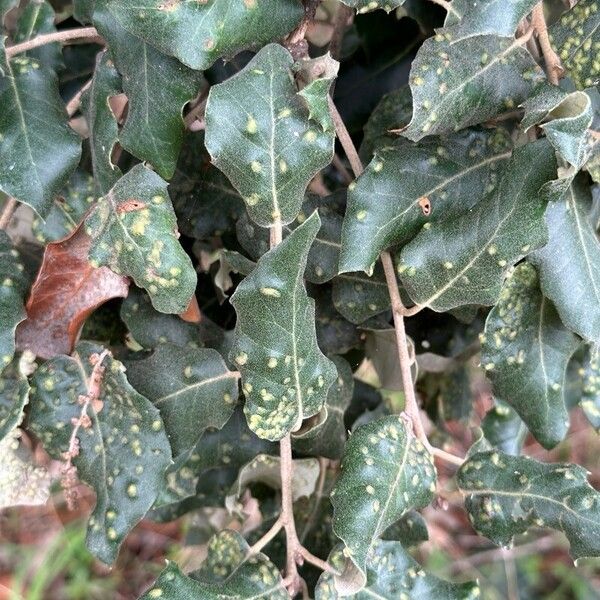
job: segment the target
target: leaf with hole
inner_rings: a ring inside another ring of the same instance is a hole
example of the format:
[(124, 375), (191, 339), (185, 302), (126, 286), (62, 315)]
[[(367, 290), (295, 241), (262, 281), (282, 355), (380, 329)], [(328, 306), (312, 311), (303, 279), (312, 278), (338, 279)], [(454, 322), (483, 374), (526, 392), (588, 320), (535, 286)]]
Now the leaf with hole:
[(250, 427), (258, 436), (271, 440), (277, 440), (298, 429), (302, 420), (319, 412), (327, 397), (327, 392), (337, 375), (335, 365), (321, 353), (316, 341), (314, 301), (308, 296), (302, 279), (309, 251), (322, 223), (316, 211), (280, 244), (261, 257), (254, 271), (239, 284), (231, 300), (237, 315), (234, 346), (230, 356), (241, 372), (243, 390), (246, 397), (245, 411)]
[[(211, 87), (206, 110), (206, 132), (205, 143), (215, 165), (225, 174), (244, 199), (250, 216), (260, 226), (269, 226), (276, 222), (291, 223), (299, 213), (307, 186), (314, 176), (333, 160), (334, 131), (323, 131), (320, 123), (310, 118), (308, 106), (297, 90), (292, 74), (293, 58), (285, 48), (276, 44), (266, 45), (239, 73), (222, 83)], [(248, 96), (253, 98), (252, 106), (246, 103)]]
[(94, 266), (107, 265), (114, 272), (132, 277), (136, 284), (148, 291), (154, 307), (161, 312), (172, 313), (181, 313), (186, 310), (196, 287), (196, 274), (190, 259), (179, 243), (176, 219), (167, 191), (167, 183), (154, 172), (140, 164), (134, 167), (120, 179), (110, 191), (99, 199), (94, 209), (85, 220), (85, 229), (92, 239), (89, 258)]
[(545, 203), (538, 190), (557, 173), (553, 148), (547, 141), (542, 139), (516, 149), (504, 169), (498, 185), (468, 213), (422, 230), (401, 252), (398, 271), (406, 290), (414, 302), (440, 312), (468, 304), (492, 305), (497, 301), (503, 280), (516, 262), (547, 242), (547, 230), (544, 218)]
[[(78, 430), (79, 453), (73, 460), (79, 478), (92, 487), (96, 493), (96, 505), (88, 521), (86, 543), (92, 553), (106, 564), (113, 564), (124, 538), (149, 510), (163, 483), (163, 475), (171, 460), (170, 446), (158, 409), (148, 400), (135, 391), (127, 381), (123, 364), (108, 355), (103, 363), (105, 370), (98, 384), (99, 392), (95, 401), (89, 403), (87, 413), (91, 421), (90, 427)], [(60, 461), (69, 448), (70, 437), (73, 430), (72, 419), (80, 417), (82, 406), (78, 400), (80, 396), (87, 396), (93, 386), (90, 380), (92, 372), (91, 355), (102, 351), (102, 347), (83, 341), (78, 346), (72, 357), (60, 356), (43, 363), (33, 374), (29, 421), (29, 425), (52, 457)]]

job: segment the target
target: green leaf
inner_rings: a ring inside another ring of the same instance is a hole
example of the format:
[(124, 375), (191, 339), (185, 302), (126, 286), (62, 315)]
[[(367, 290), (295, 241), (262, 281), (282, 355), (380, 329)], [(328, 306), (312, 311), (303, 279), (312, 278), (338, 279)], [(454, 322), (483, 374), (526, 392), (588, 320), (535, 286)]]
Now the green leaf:
[(425, 224), (448, 220), (466, 212), (479, 202), (495, 185), (499, 169), (508, 161), (512, 144), (508, 135), (499, 129), (491, 132), (479, 131), (464, 131), (444, 140), (432, 139), (416, 144), (404, 144), (398, 147), (380, 148), (366, 170), (350, 187), (342, 234), (342, 249), (340, 257), (340, 272), (361, 271), (369, 272), (381, 252), (392, 245), (407, 243)]
[(567, 363), (579, 345), (578, 338), (564, 327), (552, 303), (544, 297), (539, 289), (538, 277), (534, 267), (527, 263), (521, 263), (506, 280), (498, 301), (488, 315), (482, 339), (481, 361), (488, 377), (492, 381), (494, 394), (513, 407), (539, 442), (546, 448), (552, 448), (564, 438), (568, 428), (568, 416), (565, 404), (565, 378)]
[(406, 512), (397, 522), (388, 527), (382, 536), (383, 540), (393, 541), (402, 540), (403, 547), (412, 547), (428, 540), (429, 536), (425, 519), (419, 512), (414, 510)]
[(578, 465), (554, 463), (550, 464), (539, 462), (527, 456), (517, 457), (495, 451), (475, 453), (462, 465), (457, 475), (458, 484), (462, 493), (466, 496), (465, 505), (476, 531), (500, 545), (510, 546), (513, 536), (526, 531), (530, 527), (549, 527), (564, 532), (571, 545), (570, 553), (575, 558), (600, 555), (600, 494), (587, 483), (587, 471)]
[(11, 362), (15, 348), (15, 330), (17, 325), (27, 317), (24, 308), (24, 298), (29, 288), (28, 282), (24, 274), (24, 266), (21, 261), (18, 251), (14, 248), (10, 238), (4, 231), (0, 231), (0, 374), (3, 368)]
[(320, 412), (304, 424), (300, 430), (292, 434), (293, 449), (297, 452), (314, 456), (321, 456), (335, 460), (339, 460), (342, 456), (346, 440), (346, 427), (344, 421), (344, 412), (351, 402), (354, 384), (352, 371), (348, 362), (340, 357), (333, 357), (338, 373), (338, 377), (336, 381), (329, 389), (326, 401)]
[(487, 34), (495, 34), (499, 36), (512, 37), (522, 19), (526, 17), (537, 3), (537, 0), (512, 0), (508, 2), (504, 0), (453, 0), (444, 25), (452, 34), (454, 38), (459, 38)]
[(359, 14), (369, 12), (378, 9), (383, 9), (388, 13), (397, 8), (403, 5), (406, 0), (342, 0), (343, 3), (350, 7), (355, 9)]
[(381, 264), (377, 262), (371, 277), (362, 272), (340, 274), (333, 279), (333, 303), (337, 311), (346, 319), (352, 323), (357, 324), (362, 323), (368, 319), (390, 309), (390, 301), (387, 285)]
[(596, 430), (600, 431), (600, 346), (596, 345), (590, 345), (586, 350), (586, 352), (582, 367), (583, 386), (581, 399), (579, 403), (589, 421)]
[(0, 27), (5, 23), (3, 23), (5, 15), (19, 3), (19, 0), (0, 0)]
[[(334, 131), (323, 131), (320, 122), (309, 119), (309, 111), (304, 99), (297, 92), (292, 73), (293, 58), (285, 48), (275, 44), (270, 44), (260, 50), (244, 69), (223, 83), (211, 87), (206, 110), (206, 132), (205, 143), (215, 165), (224, 172), (244, 199), (250, 216), (258, 225), (269, 226), (280, 220), (285, 224), (292, 222), (297, 216), (304, 198), (304, 193), (311, 179), (333, 159)], [(253, 101), (250, 106), (246, 100), (251, 97)]]
[(203, 144), (203, 135), (196, 133), (187, 133), (175, 173), (169, 185), (169, 191), (182, 233), (196, 239), (207, 239), (214, 235), (219, 235), (231, 228), (238, 220), (247, 217), (242, 199), (224, 175), (210, 163), (210, 158)]
[(580, 89), (597, 85), (600, 80), (600, 66), (597, 61), (597, 57), (600, 50), (600, 13), (597, 0), (580, 0), (570, 10), (563, 14), (559, 21), (549, 28), (550, 42), (556, 50), (563, 64), (574, 83)]
[(590, 157), (594, 141), (589, 131), (593, 118), (593, 110), (590, 96), (583, 92), (566, 93), (558, 88), (546, 88), (540, 93), (524, 102), (525, 114), (521, 125), (526, 129), (535, 124), (544, 122), (541, 126), (548, 139), (563, 159), (577, 169), (581, 169)]
[(326, 399), (328, 390), (337, 375), (335, 365), (321, 353), (316, 341), (314, 301), (308, 296), (302, 279), (310, 247), (321, 225), (318, 214), (314, 213), (279, 245), (260, 258), (254, 271), (239, 284), (231, 300), (237, 315), (234, 347), (230, 356), (241, 372), (246, 403), (245, 411), (250, 427), (258, 436), (271, 440), (278, 440), (299, 427), (303, 419), (318, 413)]
[[(326, 197), (321, 197), (310, 194), (304, 200), (301, 211), (292, 223), (283, 226), (282, 231), (284, 239), (295, 229), (306, 220), (307, 216), (317, 210), (321, 221), (321, 226), (309, 252), (305, 276), (307, 280), (313, 283), (320, 284), (327, 282), (337, 275), (340, 249), (340, 240), (343, 218), (338, 212), (343, 200), (339, 192)], [(244, 211), (236, 225), (236, 229), (238, 240), (242, 246), (253, 258), (257, 259), (269, 250), (269, 230), (255, 225)]]
[(94, 23), (108, 43), (110, 54), (123, 78), (123, 89), (128, 99), (128, 109), (127, 118), (119, 136), (119, 141), (124, 148), (139, 159), (150, 162), (164, 179), (169, 179), (173, 176), (184, 137), (183, 106), (195, 97), (203, 80), (202, 74), (183, 65), (179, 61), (156, 50), (151, 44), (131, 35), (104, 9), (94, 11)]
[(238, 391), (238, 374), (229, 370), (220, 355), (215, 350), (182, 348), (171, 344), (161, 344), (154, 351), (151, 356), (142, 360), (126, 361), (128, 378), (135, 389), (151, 401), (159, 410), (171, 443), (174, 458), (193, 449), (204, 431), (210, 427), (221, 428), (231, 416), (237, 401)]
[(399, 88), (385, 95), (380, 101), (370, 115), (368, 120), (364, 127), (364, 134), (360, 149), (360, 155), (364, 163), (369, 162), (377, 149), (405, 143), (406, 140), (389, 131), (401, 129), (410, 122), (412, 115), (412, 97), (409, 85), (404, 85)]
[[(250, 484), (261, 483), (275, 489), (281, 489), (281, 461), (279, 456), (271, 456), (264, 454), (259, 454), (240, 469), (238, 476), (228, 495), (225, 500), (225, 506), (232, 513), (237, 512), (243, 515), (242, 508), (238, 502)], [(303, 497), (309, 497), (314, 493), (320, 470), (319, 462), (316, 458), (293, 459), (293, 476), (291, 484), (292, 501), (295, 501)]]
[(20, 361), (15, 359), (3, 370), (0, 379), (0, 441), (4, 439), (8, 434), (20, 424), (23, 416), (23, 409), (28, 401), (30, 388), (26, 375), (23, 371)]
[(556, 174), (556, 163), (553, 150), (549, 143), (542, 139), (516, 149), (505, 169), (498, 185), (467, 214), (442, 222), (421, 231), (402, 251), (398, 268), (403, 284), (414, 302), (440, 312), (468, 304), (490, 305), (495, 303), (500, 293), (502, 282), (511, 267), (524, 256), (547, 241), (547, 233), (544, 217), (545, 204), (538, 190)]
[(349, 438), (342, 461), (342, 472), (331, 495), (334, 512), (333, 530), (346, 546), (345, 553), (354, 565), (348, 564), (343, 575), (357, 570), (355, 584), (343, 589), (344, 580), (335, 581), (338, 591), (357, 592), (367, 583), (367, 562), (374, 545), (385, 529), (409, 510), (425, 506), (431, 502), (436, 484), (436, 475), (432, 457), (409, 430), (409, 426), (402, 417), (391, 416), (381, 418), (358, 428)]
[(530, 258), (538, 270), (543, 294), (553, 302), (563, 323), (571, 330), (592, 342), (600, 342), (600, 242), (590, 219), (591, 194), (583, 175), (576, 179), (568, 190), (564, 201), (550, 203), (546, 212), (546, 219), (549, 231), (549, 241), (544, 247), (534, 253)]
[(54, 197), (64, 185), (79, 161), (81, 150), (81, 142), (78, 135), (68, 126), (65, 108), (59, 95), (57, 78), (53, 71), (41, 66), (35, 59), (18, 56), (9, 61), (0, 42), (0, 105), (4, 108), (0, 113), (0, 138), (3, 148), (0, 158), (0, 190), (29, 205), (43, 218), (50, 212)]
[(254, 599), (289, 600), (289, 596), (283, 585), (283, 581), (278, 570), (263, 553), (251, 554), (247, 543), (237, 531), (224, 530), (212, 537), (208, 544), (208, 555), (202, 568), (193, 574), (193, 579), (184, 575), (174, 563), (169, 563), (152, 587), (139, 600), (188, 600), (196, 599), (209, 600), (249, 600)]
[(167, 193), (167, 184), (155, 173), (142, 165), (137, 165), (123, 176), (107, 194), (99, 199), (93, 211), (85, 220), (86, 231), (93, 239), (89, 255), (92, 264), (109, 266), (115, 272), (132, 277), (136, 284), (149, 292), (154, 307), (161, 312), (182, 313), (187, 308), (196, 286), (196, 274), (190, 259), (178, 242), (176, 218)]
[(518, 415), (516, 411), (502, 401), (495, 399), (495, 406), (487, 412), (482, 422), (481, 427), (486, 438), (492, 446), (508, 454), (519, 455), (520, 453), (528, 431), (523, 421)]
[(71, 176), (60, 194), (54, 198), (52, 207), (45, 221), (34, 216), (32, 230), (37, 240), (43, 244), (60, 240), (66, 237), (74, 231), (95, 199), (94, 184), (94, 178), (82, 170), (77, 169)]
[(316, 317), (316, 332), (319, 346), (325, 355), (336, 354), (344, 355), (352, 349), (361, 345), (360, 332), (354, 325), (342, 317), (332, 304), (332, 292), (330, 286), (315, 286), (310, 291), (310, 295), (315, 299)]
[(112, 160), (112, 155), (119, 136), (118, 124), (109, 104), (109, 99), (121, 93), (122, 87), (121, 78), (107, 52), (97, 54), (94, 73), (90, 87), (82, 96), (82, 107), (87, 121), (90, 134), (90, 149), (92, 166), (97, 190), (99, 194), (108, 193), (110, 189), (122, 176), (121, 170)]
[[(109, 355), (104, 360), (105, 371), (100, 381), (98, 398), (103, 406), (97, 413), (92, 402), (86, 411), (92, 423), (89, 429), (82, 428), (79, 432), (79, 453), (73, 460), (79, 478), (96, 491), (96, 505), (88, 522), (87, 545), (91, 552), (105, 563), (113, 563), (124, 538), (146, 513), (153, 503), (162, 485), (164, 472), (171, 461), (169, 442), (158, 409), (131, 387), (126, 378), (123, 365)], [(29, 425), (53, 458), (63, 460), (73, 428), (72, 419), (78, 418), (82, 410), (78, 398), (89, 394), (91, 369), (90, 356), (101, 349), (92, 343), (81, 342), (72, 357), (61, 356), (43, 363), (33, 374), (30, 406)]]
[(481, 122), (517, 107), (531, 94), (537, 84), (545, 79), (543, 72), (523, 46), (523, 42), (494, 35), (480, 35), (456, 39), (451, 30), (443, 30), (424, 42), (412, 64), (409, 81), (413, 98), (413, 115), (410, 124), (400, 133), (411, 140), (416, 141), (427, 135), (449, 133)]
[(303, 16), (302, 5), (296, 0), (211, 0), (207, 2), (183, 2), (179, 0), (140, 0), (134, 5), (116, 0), (108, 0), (108, 8), (120, 24), (132, 34), (151, 44), (166, 54), (174, 56), (193, 69), (207, 70), (219, 57), (231, 58), (243, 49), (259, 47), (288, 33), (298, 24)]
[[(54, 24), (55, 16), (54, 8), (45, 0), (34, 0), (25, 5), (17, 20), (16, 27), (13, 38), (15, 43), (22, 43), (40, 35), (57, 32)], [(54, 70), (64, 67), (60, 43), (56, 43), (46, 44), (40, 47), (32, 49), (26, 52), (24, 56), (35, 59), (42, 65)]]
[[(366, 566), (367, 581), (366, 586), (362, 591), (348, 595), (342, 595), (337, 592), (333, 576), (327, 573), (321, 575), (315, 593), (315, 600), (336, 600), (343, 597), (355, 600), (369, 600), (373, 599), (384, 600), (432, 599), (439, 600), (474, 600), (480, 597), (481, 592), (476, 582), (469, 582), (457, 584), (440, 579), (428, 573), (411, 556), (399, 541), (376, 541), (373, 545)], [(336, 567), (341, 568), (345, 564), (342, 549), (333, 549), (328, 561)]]

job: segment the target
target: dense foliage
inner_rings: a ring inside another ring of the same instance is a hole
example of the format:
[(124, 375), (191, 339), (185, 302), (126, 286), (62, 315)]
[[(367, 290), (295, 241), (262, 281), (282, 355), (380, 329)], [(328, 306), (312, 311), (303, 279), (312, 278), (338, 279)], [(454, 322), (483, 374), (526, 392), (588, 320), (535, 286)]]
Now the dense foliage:
[(97, 497), (87, 524), (86, 546), (97, 559), (112, 565), (129, 533), (144, 518), (165, 522), (192, 514), (203, 526), (206, 559), (191, 573), (170, 561), (143, 599), (423, 598), (476, 599), (485, 585), (462, 572), (451, 582), (423, 569), (417, 549), (440, 511), (459, 504), (477, 533), (503, 548), (522, 543), (524, 533), (542, 528), (564, 532), (573, 558), (600, 557), (600, 494), (588, 481), (588, 472), (563, 453), (560, 464), (542, 459), (568, 436), (571, 417), (585, 413), (591, 428), (600, 429), (600, 71), (600, 5), (597, 0), (372, 0), (72, 0), (0, 0), (0, 328), (0, 507), (46, 503), (53, 477), (33, 457), (39, 445), (60, 465), (59, 485), (68, 506), (75, 506), (85, 483)]

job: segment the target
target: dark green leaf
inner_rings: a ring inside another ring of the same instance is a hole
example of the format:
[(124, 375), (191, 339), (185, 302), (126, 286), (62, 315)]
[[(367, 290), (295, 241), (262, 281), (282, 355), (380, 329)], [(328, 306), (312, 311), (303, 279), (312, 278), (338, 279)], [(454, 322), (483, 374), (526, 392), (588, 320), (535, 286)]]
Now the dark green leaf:
[[(366, 566), (367, 583), (362, 591), (348, 595), (338, 594), (332, 575), (325, 573), (321, 576), (315, 592), (315, 600), (336, 600), (343, 597), (355, 600), (406, 600), (411, 599), (434, 600), (474, 600), (482, 595), (476, 581), (456, 584), (440, 579), (426, 572), (410, 555), (399, 541), (376, 541), (370, 552)], [(342, 549), (334, 549), (328, 561), (340, 569), (345, 564)]]
[[(25, 5), (17, 21), (14, 36), (14, 43), (22, 43), (40, 35), (57, 32), (54, 24), (55, 14), (51, 5), (46, 0), (33, 0)], [(54, 70), (58, 70), (64, 66), (60, 43), (50, 43), (28, 51), (24, 55), (36, 60), (42, 65)]]
[(58, 194), (79, 161), (81, 150), (81, 142), (78, 135), (68, 126), (65, 108), (59, 95), (57, 78), (53, 71), (41, 66), (35, 59), (18, 56), (9, 61), (0, 43), (0, 106), (4, 107), (0, 113), (0, 141), (4, 150), (0, 155), (0, 190), (29, 205), (43, 218), (50, 212), (54, 196)]
[(404, 514), (401, 518), (386, 529), (382, 536), (382, 540), (394, 541), (401, 540), (405, 547), (415, 546), (428, 540), (429, 536), (425, 519), (419, 512), (412, 510)]
[(564, 327), (552, 303), (544, 297), (539, 289), (538, 277), (534, 267), (527, 263), (521, 263), (506, 280), (498, 301), (488, 315), (482, 340), (481, 362), (493, 385), (494, 394), (513, 407), (539, 442), (546, 448), (552, 448), (565, 437), (568, 426), (568, 416), (565, 404), (565, 374), (568, 361), (579, 345), (578, 338)]
[(328, 390), (337, 375), (335, 365), (322, 354), (317, 344), (314, 317), (314, 301), (307, 296), (302, 277), (310, 247), (320, 227), (319, 215), (314, 213), (278, 246), (261, 257), (254, 271), (241, 282), (231, 300), (237, 314), (235, 345), (230, 355), (242, 374), (243, 390), (247, 400), (245, 410), (251, 429), (260, 437), (276, 441), (299, 427), (302, 420), (319, 412), (325, 402)]
[(342, 233), (342, 249), (340, 257), (340, 272), (362, 271), (369, 272), (381, 251), (393, 245), (406, 243), (415, 236), (423, 225), (451, 219), (468, 211), (493, 189), (497, 179), (497, 170), (509, 161), (511, 145), (509, 135), (498, 129), (490, 133), (482, 131), (464, 131), (444, 140), (427, 140), (418, 144), (405, 144), (398, 147), (380, 148), (366, 170), (350, 187), (347, 210)]
[[(106, 563), (113, 563), (124, 538), (152, 505), (162, 484), (165, 470), (171, 461), (170, 447), (158, 409), (131, 387), (125, 377), (123, 364), (109, 356), (104, 359), (105, 371), (101, 379), (98, 398), (103, 406), (97, 413), (91, 402), (86, 411), (92, 422), (89, 429), (82, 428), (79, 432), (79, 453), (73, 461), (80, 479), (94, 488), (96, 495), (96, 505), (88, 522), (87, 545), (91, 552)], [(33, 377), (29, 425), (52, 457), (61, 460), (69, 447), (69, 440), (73, 429), (72, 418), (78, 418), (82, 410), (78, 398), (89, 394), (91, 369), (90, 356), (101, 349), (97, 345), (83, 342), (79, 344), (72, 357), (61, 356), (47, 361), (37, 369)]]
[(339, 460), (342, 456), (346, 439), (346, 428), (344, 422), (344, 413), (351, 401), (354, 385), (352, 371), (347, 361), (340, 357), (332, 358), (338, 370), (338, 379), (330, 388), (324, 405), (320, 412), (311, 419), (304, 423), (300, 430), (292, 434), (293, 449), (298, 452), (314, 456), (321, 456), (335, 460)]
[(342, 0), (343, 3), (350, 7), (355, 9), (359, 14), (378, 9), (383, 9), (388, 13), (401, 6), (406, 0)]
[(519, 455), (528, 432), (527, 428), (522, 420), (515, 411), (508, 405), (495, 398), (495, 406), (486, 413), (481, 425), (485, 437), (492, 446), (508, 454)]
[(551, 43), (558, 53), (563, 65), (573, 81), (579, 89), (597, 85), (600, 79), (600, 66), (597, 61), (597, 57), (600, 50), (600, 11), (596, 0), (579, 0), (571, 9), (564, 14), (558, 22), (549, 29)]
[[(278, 220), (286, 224), (293, 221), (299, 212), (307, 185), (320, 170), (329, 164), (333, 156), (334, 131), (324, 132), (319, 122), (310, 119), (307, 104), (297, 92), (292, 75), (293, 58), (285, 48), (275, 44), (271, 44), (261, 49), (243, 70), (225, 82), (211, 88), (206, 109), (206, 146), (216, 166), (224, 172), (244, 199), (251, 218), (260, 225), (269, 226)], [(246, 102), (249, 97), (254, 98), (251, 106)]]
[(179, 0), (140, 0), (134, 5), (117, 0), (108, 0), (108, 8), (120, 24), (132, 34), (143, 39), (165, 53), (174, 56), (193, 69), (207, 69), (220, 57), (231, 58), (242, 49), (259, 47), (270, 41), (283, 37), (299, 23), (303, 15), (301, 4), (296, 0), (214, 0), (190, 3)]
[(309, 293), (315, 299), (316, 315), (316, 332), (319, 346), (325, 355), (336, 354), (343, 354), (360, 345), (360, 331), (351, 323), (342, 317), (332, 304), (332, 292), (330, 286), (315, 286)]
[(122, 89), (121, 77), (106, 52), (104, 52), (97, 55), (94, 73), (90, 87), (82, 97), (82, 106), (87, 121), (90, 134), (90, 150), (96, 188), (99, 194), (106, 194), (122, 175), (121, 170), (112, 160), (112, 155), (118, 140), (118, 124), (109, 104), (109, 99), (121, 93)]
[(288, 600), (289, 596), (286, 591), (279, 571), (264, 554), (250, 554), (248, 545), (238, 532), (224, 530), (213, 536), (208, 545), (208, 555), (202, 568), (193, 574), (193, 579), (184, 575), (174, 563), (169, 563), (152, 587), (139, 600), (154, 600), (158, 598), (165, 600), (262, 600)]
[(544, 217), (545, 204), (538, 190), (557, 172), (553, 149), (546, 140), (537, 140), (515, 150), (497, 186), (467, 214), (450, 220), (441, 222), (421, 231), (402, 251), (398, 270), (409, 296), (418, 304), (428, 306), (437, 312), (468, 304), (494, 304), (500, 293), (502, 282), (511, 267), (525, 255), (544, 244), (548, 238)]
[(154, 351), (150, 357), (126, 362), (129, 380), (136, 390), (152, 401), (159, 410), (171, 443), (174, 458), (193, 449), (204, 431), (209, 427), (221, 428), (230, 417), (237, 401), (238, 391), (238, 374), (229, 370), (221, 357), (215, 350), (182, 348), (171, 344), (161, 344)]
[(546, 212), (546, 219), (549, 231), (549, 242), (531, 256), (531, 260), (538, 269), (543, 293), (553, 302), (564, 324), (573, 331), (590, 341), (600, 342), (600, 242), (589, 216), (591, 205), (591, 194), (583, 175), (576, 179), (568, 190), (564, 201), (550, 203)]
[(477, 531), (499, 545), (508, 546), (512, 543), (513, 536), (524, 532), (530, 527), (549, 527), (564, 532), (571, 545), (571, 555), (575, 558), (600, 555), (600, 494), (587, 483), (587, 471), (578, 465), (541, 463), (527, 456), (517, 457), (495, 451), (474, 453), (460, 468), (457, 478), (461, 492), (466, 496), (465, 503), (473, 524)]
[(589, 421), (597, 431), (600, 430), (600, 346), (596, 345), (590, 345), (586, 350), (586, 352), (582, 367), (583, 384), (582, 397), (579, 403)]
[(32, 230), (37, 240), (44, 244), (60, 240), (66, 237), (74, 231), (95, 199), (94, 178), (78, 168), (72, 175), (60, 194), (54, 198), (53, 204), (45, 222), (35, 216), (32, 225)]
[(169, 179), (173, 176), (184, 137), (183, 106), (196, 95), (203, 80), (202, 74), (183, 65), (179, 61), (156, 50), (152, 45), (133, 36), (124, 29), (103, 9), (94, 12), (94, 23), (108, 43), (110, 53), (118, 70), (122, 75), (123, 89), (128, 99), (128, 109), (127, 118), (119, 136), (120, 144), (133, 155), (152, 164), (164, 179)]
[(137, 165), (123, 176), (107, 194), (99, 199), (93, 211), (86, 219), (86, 231), (93, 239), (89, 257), (93, 265), (107, 265), (115, 272), (132, 277), (135, 283), (149, 292), (154, 307), (161, 312), (172, 313), (181, 313), (186, 310), (196, 286), (196, 275), (190, 259), (177, 240), (176, 218), (167, 191), (167, 184), (155, 173), (142, 165)]
[(18, 251), (14, 248), (10, 238), (4, 231), (0, 231), (0, 371), (11, 362), (15, 348), (15, 330), (17, 325), (27, 317), (24, 308), (24, 299), (29, 287), (28, 282), (24, 274), (24, 266), (21, 261)]
[[(357, 570), (355, 585), (343, 589), (353, 593), (358, 591), (367, 583), (367, 561), (374, 545), (385, 529), (409, 510), (425, 506), (431, 502), (436, 484), (436, 475), (432, 457), (410, 431), (407, 423), (402, 417), (390, 416), (372, 422), (357, 429), (347, 442), (342, 463), (342, 472), (331, 495), (331, 500), (334, 507), (334, 531), (346, 546), (345, 554), (352, 561), (354, 568), (348, 563), (345, 574)], [(336, 581), (336, 586), (340, 592), (345, 581)]]
[(451, 30), (443, 30), (424, 42), (411, 66), (410, 83), (413, 99), (413, 117), (407, 128), (401, 134), (415, 141), (427, 135), (449, 133), (491, 118), (501, 113), (515, 108), (529, 96), (536, 84), (545, 79), (543, 72), (523, 46), (523, 41), (505, 38), (494, 35), (481, 35), (456, 39)]
[(0, 441), (4, 439), (8, 434), (20, 424), (23, 416), (23, 410), (28, 400), (30, 388), (27, 378), (26, 373), (24, 373), (19, 361), (15, 359), (9, 365), (5, 367), (0, 378)]

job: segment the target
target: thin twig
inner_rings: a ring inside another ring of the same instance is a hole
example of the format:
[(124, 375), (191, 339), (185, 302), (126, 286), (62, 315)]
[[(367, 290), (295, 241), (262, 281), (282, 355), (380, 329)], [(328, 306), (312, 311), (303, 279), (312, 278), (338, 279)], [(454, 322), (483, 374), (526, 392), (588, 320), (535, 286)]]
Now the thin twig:
[(346, 184), (350, 184), (353, 180), (352, 176), (338, 155), (334, 152), (333, 160), (333, 164), (340, 174), (342, 178)]
[(550, 42), (543, 10), (543, 2), (541, 2), (534, 7), (532, 14), (532, 24), (535, 31), (543, 54), (548, 80), (555, 85), (559, 85), (559, 80), (564, 72), (559, 57), (552, 47)]
[(18, 204), (16, 199), (12, 197), (8, 197), (5, 202), (1, 213), (0, 214), (0, 230), (5, 230), (7, 227), (16, 209)]
[(283, 521), (280, 516), (268, 531), (250, 548), (249, 552), (252, 554), (257, 554), (280, 532), (283, 527)]
[(81, 99), (84, 92), (89, 89), (92, 83), (92, 79), (89, 79), (84, 86), (82, 86), (76, 94), (69, 101), (66, 106), (66, 111), (70, 119), (75, 114), (79, 108), (81, 104)]
[(98, 31), (93, 27), (78, 28), (60, 31), (37, 36), (27, 41), (6, 48), (7, 57), (11, 58), (16, 55), (47, 44), (55, 42), (64, 42), (77, 39), (96, 38), (100, 37)]
[(364, 168), (350, 135), (330, 95), (328, 101), (331, 115), (336, 131), (339, 140), (350, 163), (352, 169), (356, 177), (359, 177), (362, 173)]

